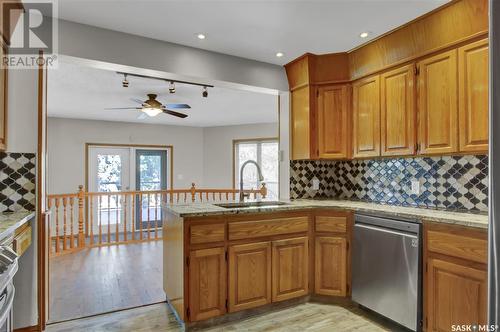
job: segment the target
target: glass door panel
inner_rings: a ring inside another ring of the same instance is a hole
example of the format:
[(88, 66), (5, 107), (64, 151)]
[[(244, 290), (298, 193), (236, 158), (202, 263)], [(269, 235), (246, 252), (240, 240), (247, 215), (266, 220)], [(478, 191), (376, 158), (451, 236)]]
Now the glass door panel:
[[(163, 190), (167, 189), (167, 152), (164, 150), (136, 150), (136, 190), (145, 191), (150, 191)], [(141, 227), (140, 223), (142, 222), (142, 229), (149, 229), (162, 226), (161, 207), (161, 200), (162, 196), (159, 194), (150, 194), (144, 193), (141, 198), (137, 197), (137, 208), (136, 224), (137, 230)]]

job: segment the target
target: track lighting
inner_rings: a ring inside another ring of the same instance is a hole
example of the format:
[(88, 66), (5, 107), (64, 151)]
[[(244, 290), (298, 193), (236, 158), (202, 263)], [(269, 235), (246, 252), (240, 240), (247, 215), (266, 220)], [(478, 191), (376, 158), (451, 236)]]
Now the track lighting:
[(170, 81), (169, 90), (170, 93), (172, 94), (176, 92), (175, 83), (172, 81)]
[(207, 96), (208, 98), (208, 91), (206, 86), (204, 86), (202, 94), (202, 96), (206, 98)]
[(124, 78), (122, 82), (122, 86), (125, 88), (127, 88), (129, 85), (129, 81), (127, 79), (127, 74), (124, 74)]

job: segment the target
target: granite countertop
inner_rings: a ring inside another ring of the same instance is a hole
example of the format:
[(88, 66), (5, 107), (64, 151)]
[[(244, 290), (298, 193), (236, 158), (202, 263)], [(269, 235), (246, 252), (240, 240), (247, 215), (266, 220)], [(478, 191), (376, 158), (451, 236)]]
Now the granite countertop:
[(432, 209), (394, 206), (356, 201), (342, 200), (310, 200), (302, 199), (298, 200), (288, 201), (286, 205), (278, 205), (263, 207), (241, 208), (224, 208), (208, 203), (196, 203), (181, 205), (167, 205), (165, 206), (168, 211), (179, 217), (193, 217), (223, 215), (233, 214), (277, 212), (312, 209), (317, 208), (326, 208), (349, 210), (353, 210), (357, 212), (376, 213), (381, 213), (408, 218), (414, 218), (429, 221), (460, 225), (479, 228), (487, 229), (488, 225), (488, 216), (483, 214), (478, 214), (462, 212), (454, 212)]
[(35, 212), (25, 211), (19, 212), (12, 212), (0, 213), (0, 241), (8, 237), (13, 234), (16, 229), (24, 224), (30, 220), (35, 216)]

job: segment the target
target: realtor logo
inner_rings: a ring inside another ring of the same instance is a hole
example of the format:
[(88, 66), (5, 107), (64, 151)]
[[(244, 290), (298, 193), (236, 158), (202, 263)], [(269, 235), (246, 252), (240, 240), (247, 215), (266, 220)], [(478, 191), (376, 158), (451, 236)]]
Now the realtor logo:
[[(3, 2), (1, 7), (2, 31), (11, 31), (10, 36), (10, 42), (7, 55), (3, 55), (2, 66), (6, 66), (10, 69), (23, 68), (37, 68), (40, 63), (45, 63), (53, 68), (55, 64), (57, 49), (57, 4), (53, 1), (43, 1), (34, 0), (21, 3), (24, 8), (20, 8), (19, 2), (7, 1)], [(39, 58), (39, 51), (43, 51), (44, 56), (43, 59)]]

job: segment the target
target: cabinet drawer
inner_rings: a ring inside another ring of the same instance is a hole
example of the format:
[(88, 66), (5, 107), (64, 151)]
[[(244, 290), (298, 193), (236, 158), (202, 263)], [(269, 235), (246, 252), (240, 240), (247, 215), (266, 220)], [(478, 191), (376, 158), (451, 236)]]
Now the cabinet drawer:
[(225, 240), (225, 227), (224, 223), (220, 223), (216, 224), (212, 224), (192, 225), (190, 227), (190, 243), (193, 244), (209, 243), (214, 242), (221, 242)]
[(248, 239), (269, 236), (303, 232), (307, 232), (308, 228), (308, 219), (307, 215), (302, 217), (278, 218), (276, 219), (260, 220), (229, 223), (229, 240)]
[(332, 232), (345, 233), (347, 230), (347, 216), (315, 216), (315, 232)]
[(461, 235), (441, 231), (427, 230), (427, 250), (433, 252), (446, 255), (473, 261), (485, 264), (487, 263), (487, 242), (486, 238), (482, 239), (480, 238)]
[(28, 249), (31, 244), (32, 234), (32, 229), (31, 225), (30, 225), (25, 228), (18, 234), (14, 237), (13, 244), (13, 250), (20, 256)]

